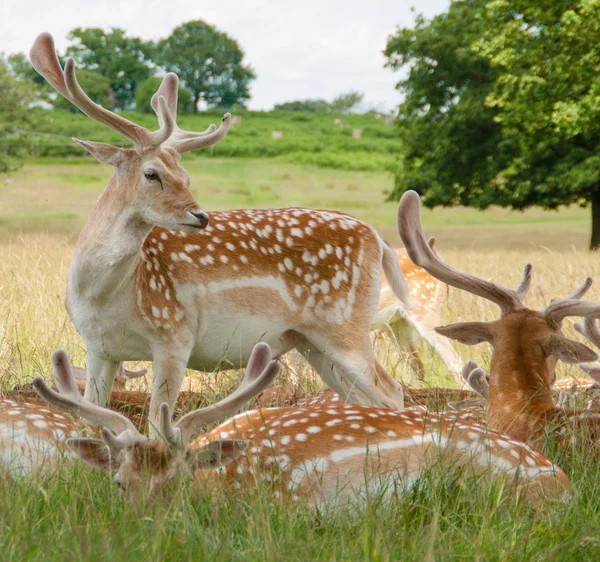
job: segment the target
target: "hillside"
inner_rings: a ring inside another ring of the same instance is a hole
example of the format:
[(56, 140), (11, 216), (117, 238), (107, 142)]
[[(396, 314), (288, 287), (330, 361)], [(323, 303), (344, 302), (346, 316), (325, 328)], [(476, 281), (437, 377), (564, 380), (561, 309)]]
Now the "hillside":
[[(234, 114), (241, 119), (241, 123), (233, 126), (226, 139), (211, 149), (194, 153), (194, 157), (276, 157), (288, 162), (304, 163), (338, 169), (381, 171), (393, 170), (401, 144), (394, 126), (386, 125), (384, 118), (373, 115), (342, 115), (279, 111), (262, 112), (256, 111), (242, 111)], [(32, 136), (32, 154), (36, 156), (81, 156), (84, 151), (71, 141), (70, 137), (109, 142), (119, 142), (123, 140), (118, 135), (83, 115), (54, 110), (48, 112), (47, 123), (39, 126), (38, 131), (50, 136)], [(193, 115), (179, 116), (179, 124), (183, 129), (202, 131), (211, 123), (219, 123), (223, 112), (213, 110)], [(158, 126), (154, 114), (124, 113), (123, 115), (153, 130)], [(352, 137), (352, 129), (362, 129), (362, 139), (356, 139)], [(280, 131), (283, 135), (277, 139), (272, 138), (272, 131)]]

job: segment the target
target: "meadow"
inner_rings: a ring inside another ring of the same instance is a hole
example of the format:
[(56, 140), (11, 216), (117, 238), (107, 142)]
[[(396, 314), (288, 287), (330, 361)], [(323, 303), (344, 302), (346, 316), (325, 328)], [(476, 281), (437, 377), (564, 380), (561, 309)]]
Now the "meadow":
[[(300, 505), (282, 505), (259, 486), (232, 494), (216, 491), (193, 498), (185, 486), (172, 501), (127, 506), (108, 475), (77, 463), (35, 482), (0, 481), (0, 542), (3, 560), (88, 560), (125, 559), (148, 560), (420, 560), (585, 560), (600, 556), (600, 469), (582, 452), (567, 459), (557, 459), (573, 480), (572, 498), (533, 509), (505, 488), (501, 480), (463, 479), (434, 470), (409, 491), (385, 507), (374, 499), (361, 517), (323, 517)], [(64, 286), (74, 240), (111, 171), (86, 157), (33, 159), (0, 186), (0, 387), (9, 388), (38, 374), (48, 376), (50, 353), (59, 346), (67, 350), (75, 363), (83, 364), (84, 349), (63, 308)], [(587, 275), (600, 278), (600, 258), (586, 251), (589, 218), (586, 209), (570, 208), (556, 212), (530, 211), (524, 214), (495, 209), (482, 213), (466, 209), (447, 209), (424, 213), (425, 233), (437, 236), (440, 253), (453, 266), (509, 286), (517, 286), (525, 262), (534, 263), (534, 278), (527, 304), (538, 308), (578, 287)], [(395, 228), (396, 204), (383, 201), (393, 181), (388, 171), (327, 169), (312, 163), (295, 163), (276, 158), (223, 158), (217, 155), (185, 160), (195, 197), (205, 209), (300, 205), (343, 210), (373, 223), (394, 245), (400, 243)], [(494, 319), (498, 313), (494, 305), (453, 289), (444, 312), (444, 321)], [(303, 389), (320, 387), (302, 363), (293, 357), (284, 367), (282, 382)], [(376, 342), (385, 365), (408, 384), (417, 384), (391, 342)], [(215, 395), (223, 395), (240, 377), (234, 373), (209, 373), (203, 379)], [(424, 350), (427, 385), (452, 385), (443, 368)], [(462, 356), (489, 366), (490, 348), (457, 346)], [(560, 365), (559, 376), (579, 375), (577, 366)], [(564, 332), (580, 340), (567, 319)], [(590, 299), (600, 299), (598, 287), (591, 288)]]

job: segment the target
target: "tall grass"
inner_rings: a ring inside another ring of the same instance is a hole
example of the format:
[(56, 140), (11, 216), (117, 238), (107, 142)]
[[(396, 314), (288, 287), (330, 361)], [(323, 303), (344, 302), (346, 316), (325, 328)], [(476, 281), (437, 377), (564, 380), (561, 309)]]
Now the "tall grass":
[[(74, 463), (36, 482), (0, 482), (0, 544), (3, 560), (271, 560), (275, 561), (340, 560), (483, 560), (487, 561), (564, 560), (592, 560), (600, 557), (600, 467), (589, 463), (587, 452), (580, 451), (564, 465), (574, 483), (572, 498), (533, 509), (505, 489), (501, 480), (457, 478), (455, 474), (433, 470), (408, 491), (382, 506), (375, 497), (362, 516), (319, 516), (302, 504), (282, 505), (261, 484), (236, 492), (212, 490), (193, 496), (185, 485), (172, 500), (126, 506), (108, 474)], [(4, 387), (30, 379), (35, 374), (48, 374), (50, 352), (63, 346), (78, 364), (84, 361), (83, 345), (69, 322), (63, 304), (64, 285), (72, 247), (59, 236), (31, 235), (0, 247), (0, 382)], [(588, 275), (600, 276), (600, 260), (588, 253), (443, 251), (444, 258), (454, 266), (509, 286), (517, 286), (525, 261), (534, 262), (534, 280), (527, 303), (536, 309), (545, 306), (553, 297), (566, 295)], [(444, 321), (496, 319), (495, 305), (452, 289), (444, 315)], [(310, 372), (301, 361), (292, 360), (282, 373), (284, 382), (303, 388), (314, 388)], [(378, 341), (379, 351), (389, 369), (407, 382), (415, 383), (393, 346)], [(428, 384), (452, 384), (441, 366), (424, 350)], [(464, 358), (474, 358), (487, 368), (491, 351), (488, 346), (458, 347)], [(206, 387), (214, 390), (216, 377), (231, 385), (230, 374), (205, 374)], [(579, 374), (576, 366), (560, 366), (560, 376)], [(567, 320), (565, 329), (569, 336), (578, 338)], [(590, 298), (599, 300), (598, 288), (591, 288)]]

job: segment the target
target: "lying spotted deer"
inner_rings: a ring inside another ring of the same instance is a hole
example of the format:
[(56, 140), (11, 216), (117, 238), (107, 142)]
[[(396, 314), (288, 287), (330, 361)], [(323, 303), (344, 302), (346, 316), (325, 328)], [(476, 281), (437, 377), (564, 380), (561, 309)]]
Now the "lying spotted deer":
[(381, 290), (378, 311), (371, 323), (371, 329), (379, 333), (390, 333), (398, 347), (408, 351), (409, 364), (420, 380), (424, 381), (425, 369), (417, 347), (419, 341), (424, 341), (440, 358), (458, 384), (463, 385), (461, 374), (463, 360), (446, 339), (441, 337), (432, 329), (441, 323), (441, 313), (447, 298), (448, 286), (433, 277), (421, 268), (413, 264), (404, 249), (396, 249), (397, 260), (407, 284), (411, 303), (410, 308), (399, 300), (384, 275)]
[(425, 238), (420, 221), (420, 199), (414, 191), (408, 191), (402, 197), (398, 212), (398, 224), (400, 235), (412, 260), (435, 277), (452, 286), (492, 301), (500, 307), (501, 318), (493, 322), (463, 322), (437, 328), (439, 334), (468, 345), (488, 342), (493, 346), (487, 406), (487, 417), (489, 426), (521, 441), (539, 444), (547, 431), (554, 433), (563, 449), (572, 446), (571, 436), (582, 432), (597, 445), (600, 438), (600, 418), (555, 406), (551, 386), (555, 376), (555, 366), (558, 359), (568, 363), (580, 363), (596, 360), (597, 354), (583, 344), (566, 338), (560, 330), (563, 319), (570, 316), (600, 318), (600, 303), (580, 300), (591, 286), (591, 278), (587, 278), (583, 286), (564, 298), (554, 300), (541, 312), (526, 308), (522, 300), (531, 279), (531, 265), (527, 264), (521, 285), (516, 291), (458, 271), (446, 264), (430, 246)]
[(529, 447), (471, 421), (461, 414), (439, 416), (416, 410), (398, 411), (341, 403), (317, 407), (271, 408), (240, 413), (192, 442), (192, 435), (196, 430), (232, 413), (274, 379), (280, 366), (272, 360), (268, 346), (259, 343), (255, 348), (242, 383), (237, 391), (216, 405), (190, 412), (173, 424), (168, 405), (163, 403), (160, 410), (160, 439), (151, 439), (140, 434), (125, 416), (92, 404), (77, 392), (65, 352), (56, 352), (52, 358), (58, 392), (53, 391), (40, 377), (33, 382), (41, 396), (50, 403), (82, 417), (90, 424), (102, 426), (102, 440), (83, 438), (68, 439), (67, 444), (72, 451), (94, 467), (116, 470), (115, 480), (130, 499), (160, 495), (169, 485), (191, 478), (193, 486), (247, 488), (262, 480), (274, 486), (274, 495), (293, 500), (302, 499), (321, 509), (342, 506), (375, 492), (409, 487), (424, 471), (445, 461), (453, 468), (465, 467), (467, 473), (489, 472), (506, 477), (511, 483), (520, 485), (533, 500), (554, 495), (569, 488), (569, 478), (547, 458)]
[(84, 395), (91, 403), (104, 405), (109, 397), (118, 363), (124, 360), (153, 360), (153, 375), (150, 418), (157, 427), (162, 401), (172, 407), (182, 384), (186, 367), (209, 372), (221, 365), (245, 366), (256, 341), (268, 342), (277, 356), (295, 348), (302, 353), (330, 387), (348, 400), (380, 405), (403, 407), (402, 388), (375, 359), (369, 336), (369, 327), (378, 303), (382, 266), (389, 283), (400, 300), (407, 303), (407, 290), (393, 251), (370, 225), (342, 213), (300, 208), (256, 210), (244, 209), (207, 214), (198, 206), (189, 188), (190, 178), (179, 162), (181, 154), (217, 144), (227, 133), (232, 119), (227, 112), (218, 130), (212, 126), (201, 134), (182, 130), (176, 126), (178, 81), (176, 74), (167, 74), (151, 102), (161, 127), (154, 133), (92, 102), (77, 82), (74, 61), (68, 58), (63, 71), (57, 58), (52, 37), (45, 32), (37, 38), (29, 54), (34, 67), (58, 92), (88, 116), (133, 142), (133, 150), (96, 142), (77, 141), (100, 162), (115, 167), (115, 173), (92, 210), (91, 217), (78, 238), (69, 271), (66, 302), (69, 315), (86, 346), (89, 381)]

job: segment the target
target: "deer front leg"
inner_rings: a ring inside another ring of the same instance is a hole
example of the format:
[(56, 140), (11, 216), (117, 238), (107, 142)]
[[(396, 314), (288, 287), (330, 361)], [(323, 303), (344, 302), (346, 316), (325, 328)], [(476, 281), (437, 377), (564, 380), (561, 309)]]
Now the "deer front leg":
[(172, 412), (184, 379), (187, 365), (189, 358), (189, 353), (181, 354), (180, 349), (175, 352), (165, 349), (161, 349), (154, 352), (153, 363), (153, 370), (152, 393), (150, 405), (148, 422), (149, 428), (149, 434), (151, 438), (160, 438), (159, 427), (159, 415), (160, 405), (164, 402), (168, 403)]
[(87, 379), (85, 387), (84, 397), (89, 401), (102, 407), (106, 406), (112, 390), (119, 363), (107, 360), (88, 351), (86, 357), (86, 361)]

